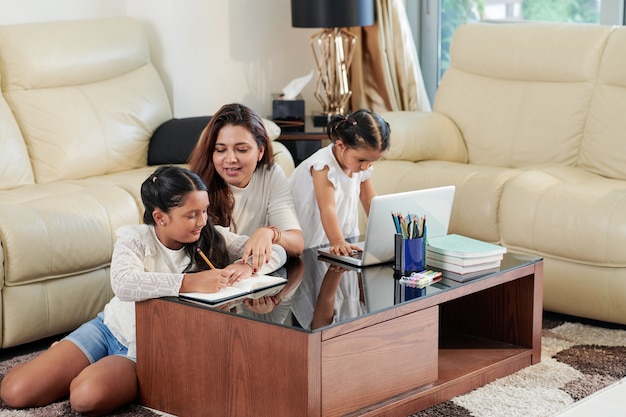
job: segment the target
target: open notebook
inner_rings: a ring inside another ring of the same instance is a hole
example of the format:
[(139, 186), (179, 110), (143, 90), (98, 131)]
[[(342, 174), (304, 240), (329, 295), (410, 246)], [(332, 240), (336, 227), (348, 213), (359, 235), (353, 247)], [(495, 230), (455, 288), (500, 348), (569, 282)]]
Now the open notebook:
[(364, 241), (356, 244), (362, 248), (362, 252), (358, 252), (351, 256), (331, 254), (327, 246), (318, 248), (319, 255), (357, 266), (366, 266), (389, 262), (394, 259), (394, 237), (396, 230), (391, 213), (400, 213), (405, 216), (409, 213), (419, 216), (426, 216), (427, 237), (439, 236), (447, 234), (455, 190), (455, 186), (446, 186), (377, 196), (372, 199)]
[(250, 298), (255, 298), (262, 295), (273, 295), (286, 284), (287, 279), (278, 276), (262, 275), (254, 275), (249, 278), (240, 281), (215, 293), (206, 293), (196, 292), (180, 293), (178, 297), (191, 300), (203, 302), (211, 305), (234, 299), (246, 295)]

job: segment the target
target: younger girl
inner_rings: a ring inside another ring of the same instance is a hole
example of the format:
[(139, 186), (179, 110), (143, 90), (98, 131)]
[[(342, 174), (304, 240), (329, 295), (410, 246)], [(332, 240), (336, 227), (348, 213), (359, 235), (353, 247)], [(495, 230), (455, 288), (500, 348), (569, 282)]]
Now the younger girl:
[(370, 179), (373, 163), (381, 158), (390, 145), (390, 129), (388, 123), (377, 114), (368, 110), (359, 110), (348, 116), (336, 116), (329, 122), (327, 129), (331, 144), (313, 154), (299, 165), (290, 176), (289, 181), (298, 218), (301, 224), (306, 248), (314, 247), (330, 243), (330, 252), (337, 254), (347, 255), (360, 248), (347, 242), (345, 237), (355, 237), (359, 236), (358, 223), (358, 207), (359, 199), (368, 215), (371, 198), (377, 194)]
[[(111, 263), (111, 284), (115, 295), (96, 318), (84, 324), (30, 362), (12, 369), (5, 377), (0, 388), (0, 396), (7, 405), (15, 408), (44, 406), (69, 395), (70, 404), (77, 412), (89, 415), (102, 415), (133, 401), (138, 394), (136, 370), (135, 302), (164, 296), (176, 296), (181, 292), (216, 292), (235, 281), (250, 277), (254, 271), (248, 263), (236, 260), (243, 252), (248, 237), (236, 235), (221, 227), (215, 227), (207, 221), (208, 195), (206, 186), (197, 175), (186, 169), (171, 166), (158, 168), (141, 186), (141, 196), (145, 209), (144, 224), (124, 226), (118, 230)], [(257, 272), (268, 273), (285, 264), (286, 254), (282, 247), (273, 244), (271, 259)], [(208, 258), (212, 266), (207, 264), (198, 249)]]

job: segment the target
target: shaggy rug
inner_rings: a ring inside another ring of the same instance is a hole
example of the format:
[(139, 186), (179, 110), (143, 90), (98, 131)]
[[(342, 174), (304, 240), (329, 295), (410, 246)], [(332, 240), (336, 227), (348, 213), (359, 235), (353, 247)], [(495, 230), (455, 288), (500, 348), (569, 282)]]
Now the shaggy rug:
[[(542, 339), (542, 359), (539, 363), (465, 394), (415, 414), (409, 417), (549, 417), (569, 407), (577, 401), (617, 382), (626, 376), (626, 331), (622, 328), (611, 328), (544, 317)], [(0, 417), (80, 417), (71, 408), (68, 401), (60, 401), (45, 407), (19, 410), (9, 409), (0, 401)], [(137, 405), (131, 405), (108, 415), (112, 417), (159, 417), (160, 415)], [(0, 362), (0, 380), (11, 367), (35, 356), (37, 352), (14, 357)]]
[(544, 319), (542, 334), (542, 358), (540, 363), (531, 366), (465, 394), (412, 415), (414, 417), (549, 417), (570, 407), (576, 402), (619, 381), (626, 376), (626, 330), (618, 328), (610, 328), (587, 324), (567, 322), (558, 320)]
[[(81, 415), (73, 410), (70, 406), (68, 400), (60, 401), (44, 407), (14, 410), (9, 408), (0, 400), (0, 417), (80, 417)], [(122, 408), (113, 413), (108, 414), (108, 416), (115, 417), (160, 417), (160, 415), (152, 412), (140, 406), (134, 404)], [(30, 360), (36, 356), (41, 352), (32, 352), (9, 359), (0, 362), (0, 381), (9, 369), (18, 364)]]

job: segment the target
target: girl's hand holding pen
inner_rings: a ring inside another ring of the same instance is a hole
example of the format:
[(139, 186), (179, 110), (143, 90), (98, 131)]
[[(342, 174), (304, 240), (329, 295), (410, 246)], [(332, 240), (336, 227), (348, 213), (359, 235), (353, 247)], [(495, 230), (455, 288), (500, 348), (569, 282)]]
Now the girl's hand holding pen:
[(212, 293), (217, 292), (230, 285), (230, 281), (232, 273), (224, 269), (212, 269), (191, 273), (185, 273), (179, 292), (197, 292)]

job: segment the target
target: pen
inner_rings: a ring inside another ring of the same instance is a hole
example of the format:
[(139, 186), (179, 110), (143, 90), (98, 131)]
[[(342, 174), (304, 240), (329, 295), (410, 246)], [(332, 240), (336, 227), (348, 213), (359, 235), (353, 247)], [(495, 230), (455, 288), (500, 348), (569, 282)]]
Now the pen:
[(211, 269), (215, 269), (214, 265), (213, 265), (200, 248), (197, 248), (197, 251), (206, 263)]

